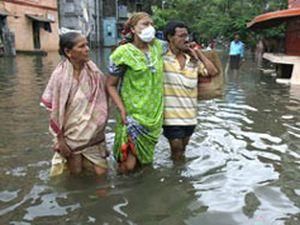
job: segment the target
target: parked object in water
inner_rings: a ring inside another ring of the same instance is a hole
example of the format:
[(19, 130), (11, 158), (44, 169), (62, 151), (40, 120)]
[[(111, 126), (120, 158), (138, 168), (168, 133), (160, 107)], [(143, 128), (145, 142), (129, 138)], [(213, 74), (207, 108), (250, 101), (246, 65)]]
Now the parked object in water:
[(300, 85), (300, 56), (290, 56), (283, 54), (278, 54), (266, 53), (262, 56), (266, 59), (276, 64), (277, 68), (277, 74), (279, 80), (280, 78), (280, 83), (293, 84)]
[(257, 64), (257, 65), (260, 69), (263, 65), (263, 58), (264, 48), (264, 44), (262, 38), (257, 42), (255, 50), (255, 60)]

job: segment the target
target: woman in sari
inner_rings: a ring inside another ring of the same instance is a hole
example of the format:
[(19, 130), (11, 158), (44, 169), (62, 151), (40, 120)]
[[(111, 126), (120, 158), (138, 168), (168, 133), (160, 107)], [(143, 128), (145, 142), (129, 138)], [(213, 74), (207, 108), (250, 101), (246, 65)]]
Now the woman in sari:
[(107, 89), (109, 94), (116, 105), (119, 112), (117, 119), (115, 141), (113, 149), (115, 158), (119, 163), (119, 171), (125, 173), (132, 171), (139, 165), (152, 163), (153, 159), (155, 146), (161, 133), (163, 114), (163, 58), (162, 60), (163, 48), (162, 43), (155, 38), (155, 30), (153, 27), (153, 21), (147, 13), (141, 12), (133, 15), (127, 22), (124, 29), (123, 34), (127, 36), (127, 43), (120, 46), (114, 51), (110, 57), (109, 75), (107, 81)]
[(63, 172), (65, 168), (69, 169), (71, 173), (77, 174), (81, 172), (84, 167), (93, 168), (96, 174), (100, 175), (106, 173), (106, 154), (104, 130), (108, 115), (107, 98), (105, 90), (105, 81), (104, 76), (93, 62), (89, 58), (89, 50), (88, 43), (85, 37), (78, 33), (74, 32), (68, 32), (60, 36), (60, 53), (66, 58), (58, 64), (52, 75), (42, 96), (41, 102), (50, 112), (50, 120), (49, 129), (54, 138), (54, 147), (55, 153), (52, 161), (51, 176), (57, 175)]

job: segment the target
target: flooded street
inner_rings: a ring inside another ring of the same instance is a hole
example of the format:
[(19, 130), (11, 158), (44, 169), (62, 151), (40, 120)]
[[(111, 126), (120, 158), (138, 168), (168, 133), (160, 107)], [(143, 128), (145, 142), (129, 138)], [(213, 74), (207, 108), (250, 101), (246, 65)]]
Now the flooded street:
[[(48, 116), (46, 111), (39, 106), (40, 97), (51, 73), (59, 61), (57, 53), (51, 53), (47, 57), (19, 55), (15, 58), (0, 58), (0, 149), (1, 157), (0, 221), (0, 225), (60, 225), (64, 224), (77, 225), (95, 224), (100, 225), (201, 225), (300, 225), (300, 86), (287, 86), (275, 83), (274, 77), (261, 75), (250, 60), (243, 65), (239, 78), (229, 74), (226, 78), (225, 94), (223, 98), (199, 102), (198, 125), (187, 149), (185, 162), (174, 165), (170, 158), (169, 145), (163, 136), (157, 146), (154, 164), (128, 176), (117, 175), (114, 169), (115, 163), (111, 155), (109, 162), (110, 168), (109, 175), (104, 180), (90, 175), (71, 177), (67, 175), (49, 179), (50, 160), (52, 156), (51, 145), (51, 138), (48, 131)], [(112, 116), (107, 127), (106, 135), (108, 149), (112, 150), (114, 117)], [(109, 50), (100, 63), (100, 57), (94, 53), (93, 58), (104, 71)]]

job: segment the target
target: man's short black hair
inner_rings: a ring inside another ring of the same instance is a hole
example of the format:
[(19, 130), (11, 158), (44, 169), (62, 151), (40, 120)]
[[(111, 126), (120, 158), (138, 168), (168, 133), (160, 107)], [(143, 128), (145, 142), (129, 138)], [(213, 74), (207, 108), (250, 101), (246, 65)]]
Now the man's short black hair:
[(174, 36), (176, 32), (176, 28), (186, 28), (188, 31), (189, 29), (187, 25), (186, 26), (184, 22), (180, 21), (169, 21), (164, 30), (164, 35), (165, 39), (169, 42), (168, 38), (169, 34), (170, 36)]

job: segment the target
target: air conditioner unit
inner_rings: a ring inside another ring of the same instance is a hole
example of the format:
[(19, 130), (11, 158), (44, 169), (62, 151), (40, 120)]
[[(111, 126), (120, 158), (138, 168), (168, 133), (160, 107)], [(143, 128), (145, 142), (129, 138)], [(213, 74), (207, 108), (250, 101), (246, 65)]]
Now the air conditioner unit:
[(128, 11), (127, 6), (123, 5), (119, 5), (118, 8), (118, 14), (119, 18), (127, 18), (128, 16)]

